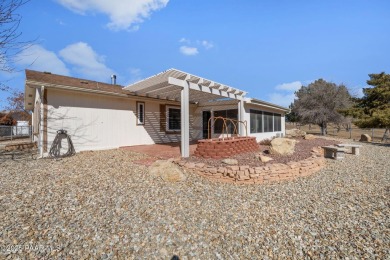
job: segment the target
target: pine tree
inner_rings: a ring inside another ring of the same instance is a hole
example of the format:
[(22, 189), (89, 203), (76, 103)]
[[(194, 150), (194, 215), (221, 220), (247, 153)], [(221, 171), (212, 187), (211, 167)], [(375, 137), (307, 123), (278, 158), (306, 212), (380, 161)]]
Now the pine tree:
[(367, 82), (367, 84), (374, 87), (368, 88), (364, 88), (363, 91), (364, 96), (361, 98), (354, 98), (355, 105), (351, 108), (342, 112), (346, 115), (350, 115), (358, 119), (358, 120), (354, 122), (357, 126), (364, 128), (374, 127), (386, 129), (384, 136), (384, 138), (389, 131), (390, 127), (390, 74), (386, 74), (383, 72), (379, 74), (369, 74), (370, 79)]

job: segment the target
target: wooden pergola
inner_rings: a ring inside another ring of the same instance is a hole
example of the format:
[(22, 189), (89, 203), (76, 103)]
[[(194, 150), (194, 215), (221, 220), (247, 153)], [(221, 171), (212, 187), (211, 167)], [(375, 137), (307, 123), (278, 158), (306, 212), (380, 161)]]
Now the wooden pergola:
[[(247, 92), (210, 80), (197, 76), (175, 69), (170, 69), (163, 72), (130, 85), (124, 89), (134, 92), (135, 95), (156, 98), (171, 101), (180, 101), (181, 105), (181, 153), (182, 157), (189, 157), (189, 141), (190, 137), (189, 124), (189, 103), (203, 105), (219, 99), (228, 100), (237, 100), (238, 106), (238, 120), (243, 121), (244, 117), (244, 103)], [(239, 134), (243, 134), (245, 130), (243, 126), (239, 126)]]

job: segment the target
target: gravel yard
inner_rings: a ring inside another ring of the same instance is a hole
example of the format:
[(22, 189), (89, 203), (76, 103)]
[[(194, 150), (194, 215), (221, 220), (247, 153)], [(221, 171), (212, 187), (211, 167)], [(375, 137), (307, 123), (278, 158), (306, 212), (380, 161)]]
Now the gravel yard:
[(10, 161), (0, 162), (0, 258), (31, 257), (56, 258), (123, 258), (170, 259), (176, 255), (181, 259), (193, 258), (200, 259), (279, 258), (390, 258), (390, 146), (364, 144), (359, 157), (348, 154), (343, 161), (328, 160), (325, 168), (312, 176), (294, 181), (268, 185), (234, 185), (211, 182), (188, 172), (186, 181), (179, 183), (167, 183), (158, 178), (151, 177), (146, 166), (136, 165), (133, 161), (142, 159), (142, 155), (126, 150), (114, 150), (82, 153), (58, 161), (49, 159)]

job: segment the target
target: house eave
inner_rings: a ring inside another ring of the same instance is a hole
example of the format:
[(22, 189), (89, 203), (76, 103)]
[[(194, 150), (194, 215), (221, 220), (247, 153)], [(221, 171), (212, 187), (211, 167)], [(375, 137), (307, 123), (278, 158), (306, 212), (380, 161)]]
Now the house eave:
[[(174, 104), (180, 103), (177, 100), (161, 99), (139, 95), (133, 92), (127, 90), (123, 90), (129, 93), (118, 93), (106, 91), (90, 89), (82, 88), (71, 86), (55, 84), (26, 80), (25, 91), (25, 108), (31, 111), (34, 107), (35, 93), (35, 89), (44, 86), (47, 88), (58, 89), (63, 90), (80, 92), (105, 95), (140, 100), (145, 100), (157, 102), (164, 102)], [(29, 92), (34, 93), (30, 96), (27, 96), (27, 93), (31, 93)]]
[(281, 111), (286, 113), (290, 112), (290, 109), (285, 107), (279, 106), (268, 102), (253, 98), (247, 98), (246, 101), (247, 104), (259, 105), (260, 106), (269, 108)]

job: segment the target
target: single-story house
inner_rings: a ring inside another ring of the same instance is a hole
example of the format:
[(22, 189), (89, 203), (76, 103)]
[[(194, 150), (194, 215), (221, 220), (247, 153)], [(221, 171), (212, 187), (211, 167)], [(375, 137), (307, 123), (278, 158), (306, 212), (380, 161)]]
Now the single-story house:
[[(25, 109), (33, 111), (32, 120), (34, 138), (37, 142), (41, 156), (46, 156), (58, 130), (65, 129), (71, 137), (76, 151), (110, 149), (125, 146), (145, 145), (158, 143), (181, 142), (181, 152), (183, 157), (189, 157), (189, 145), (190, 141), (208, 138), (209, 134), (208, 122), (211, 117), (211, 123), (214, 117), (220, 116), (246, 122), (246, 126), (240, 122), (238, 131), (240, 135), (255, 136), (258, 141), (276, 136), (283, 136), (285, 132), (285, 115), (290, 109), (252, 98), (246, 97), (246, 92), (217, 82), (174, 69), (170, 69), (125, 87), (118, 85), (114, 82), (111, 84), (53, 74), (49, 72), (42, 72), (26, 70), (25, 94)], [(222, 132), (222, 120), (218, 120), (210, 127), (211, 137), (219, 137)], [(230, 133), (233, 131), (231, 125), (228, 126)]]

